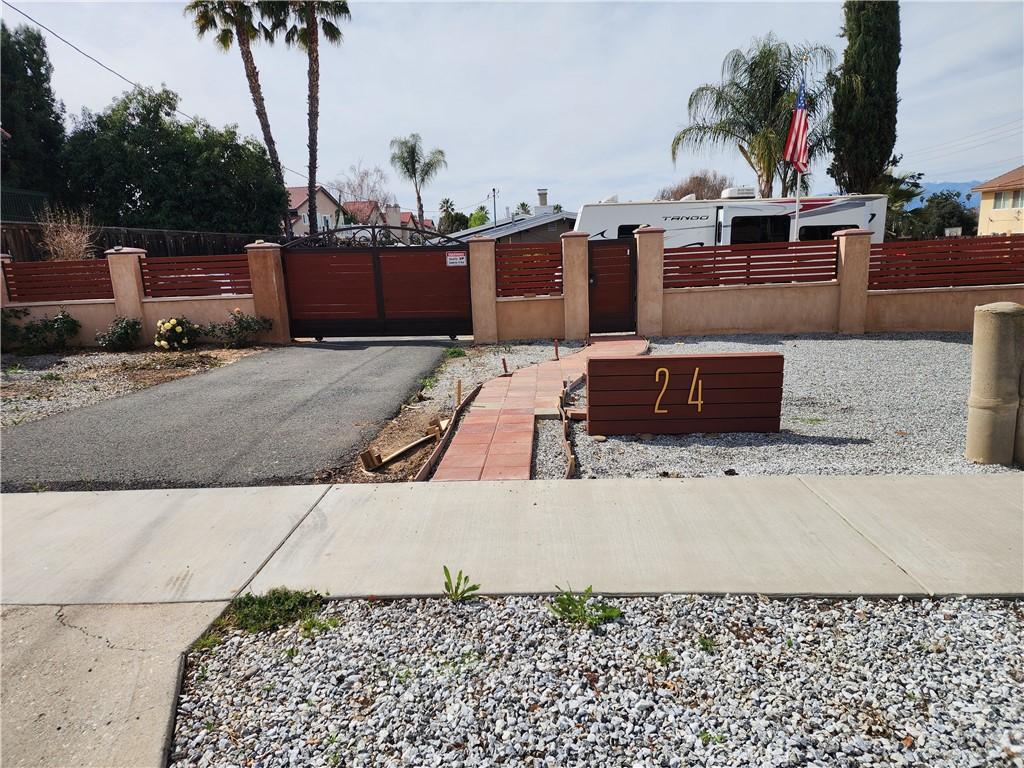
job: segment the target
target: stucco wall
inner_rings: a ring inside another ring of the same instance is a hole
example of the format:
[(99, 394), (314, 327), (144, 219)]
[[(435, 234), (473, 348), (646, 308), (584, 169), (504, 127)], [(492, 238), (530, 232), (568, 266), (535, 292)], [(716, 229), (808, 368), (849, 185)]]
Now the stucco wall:
[(114, 301), (110, 299), (69, 301), (58, 303), (22, 303), (6, 305), (11, 308), (26, 309), (29, 313), (20, 323), (54, 316), (63, 309), (82, 324), (79, 334), (69, 343), (73, 346), (96, 346), (95, 336), (98, 331), (106, 330), (116, 315)]
[(161, 299), (143, 299), (143, 339), (150, 345), (154, 341), (156, 323), (162, 319), (166, 320), (175, 317), (186, 317), (195, 324), (205, 325), (214, 322), (221, 323), (226, 321), (230, 312), (237, 308), (248, 314), (254, 314), (254, 302), (251, 295), (222, 297), (184, 297)]
[(496, 302), (498, 339), (502, 341), (522, 339), (542, 339), (565, 338), (564, 303), (561, 297), (537, 298), (499, 298)]
[(982, 192), (979, 212), (978, 235), (1024, 233), (1024, 208), (1004, 208), (994, 209), (995, 192)]
[(974, 307), (1000, 301), (1024, 302), (1024, 284), (998, 287), (931, 288), (884, 291), (868, 291), (866, 330), (878, 332), (923, 331), (971, 331), (973, 327)]
[(744, 286), (668, 289), (664, 291), (663, 308), (663, 334), (668, 335), (735, 333), (772, 333), (825, 332), (835, 331), (839, 300), (839, 285), (834, 281), (824, 283), (769, 286)]

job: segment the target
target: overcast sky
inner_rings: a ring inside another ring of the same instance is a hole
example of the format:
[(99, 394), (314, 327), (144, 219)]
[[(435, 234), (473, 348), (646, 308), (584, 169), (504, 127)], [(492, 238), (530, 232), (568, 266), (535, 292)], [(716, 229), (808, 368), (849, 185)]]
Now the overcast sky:
[[(321, 49), (320, 181), (331, 181), (356, 162), (384, 166), (400, 203), (407, 209), (416, 205), (411, 186), (397, 178), (388, 165), (390, 138), (419, 131), (427, 147), (443, 147), (449, 166), (425, 192), (424, 208), (435, 210), (441, 197), (450, 196), (460, 208), (471, 209), (497, 187), (499, 215), (521, 200), (536, 202), (536, 187), (548, 187), (551, 199), (570, 209), (617, 193), (620, 199), (649, 199), (658, 189), (699, 168), (708, 166), (733, 175), (738, 184), (753, 184), (753, 175), (735, 151), (681, 156), (675, 168), (668, 152), (674, 132), (686, 124), (686, 98), (698, 84), (718, 81), (725, 52), (771, 30), (787, 41), (825, 43), (842, 53), (841, 3), (367, 3), (351, 0), (352, 22), (345, 24), (343, 45)], [(904, 2), (901, 9), (903, 46), (897, 152), (905, 154), (904, 169), (924, 171), (929, 182), (986, 179), (1024, 163), (1024, 3)], [(198, 40), (179, 3), (12, 3), (127, 77), (147, 85), (165, 84), (182, 96), (181, 109), (218, 125), (236, 122), (244, 133), (260, 136), (237, 50), (221, 53), (210, 39)], [(305, 56), (280, 44), (256, 49), (272, 127), (285, 166), (304, 172), (307, 162)], [(125, 83), (47, 34), (56, 92), (71, 113), (102, 108), (127, 88)], [(834, 191), (824, 168), (816, 168), (812, 187), (818, 193)], [(2, 16), (9, 25), (26, 21), (5, 5)], [(286, 173), (289, 184), (305, 184), (303, 176)]]

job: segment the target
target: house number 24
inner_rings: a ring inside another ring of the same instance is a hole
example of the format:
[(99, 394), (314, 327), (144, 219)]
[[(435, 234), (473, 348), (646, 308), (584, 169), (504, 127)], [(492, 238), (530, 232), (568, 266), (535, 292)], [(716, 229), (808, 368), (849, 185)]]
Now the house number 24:
[[(687, 404), (696, 405), (698, 414), (702, 411), (702, 382), (699, 376), (700, 367), (696, 367), (692, 376)], [(661, 367), (656, 370), (655, 379), (656, 383), (661, 383), (663, 374), (664, 381), (654, 407), (654, 414), (668, 414), (668, 408), (661, 408), (661, 401), (668, 387), (670, 378), (670, 373), (667, 368)], [(694, 397), (696, 392), (696, 400)]]

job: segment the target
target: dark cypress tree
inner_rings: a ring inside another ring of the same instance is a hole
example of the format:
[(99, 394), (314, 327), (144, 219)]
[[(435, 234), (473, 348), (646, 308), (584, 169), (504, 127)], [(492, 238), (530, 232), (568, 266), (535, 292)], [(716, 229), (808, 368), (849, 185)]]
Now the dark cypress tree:
[(897, 109), (897, 73), (900, 61), (901, 41), (898, 3), (872, 0), (847, 0), (844, 4), (845, 19), (842, 34), (848, 41), (841, 67), (831, 79), (834, 86), (833, 109), (833, 134), (834, 158), (828, 172), (842, 192), (871, 192), (881, 183), (887, 167), (893, 163), (892, 154), (896, 139)]
[(0, 33), (0, 120), (9, 137), (2, 140), (1, 163), (4, 186), (58, 194), (63, 183), (59, 159), (65, 136), (63, 120), (64, 106), (55, 98), (51, 84), (52, 66), (49, 60), (44, 39), (37, 29), (22, 25), (12, 31), (3, 24)]

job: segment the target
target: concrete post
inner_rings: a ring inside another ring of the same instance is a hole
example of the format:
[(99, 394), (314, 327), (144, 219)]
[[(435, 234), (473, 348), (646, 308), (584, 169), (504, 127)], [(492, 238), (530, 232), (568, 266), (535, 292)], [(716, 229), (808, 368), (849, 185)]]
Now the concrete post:
[(588, 233), (571, 231), (561, 234), (563, 269), (563, 295), (565, 338), (572, 340), (586, 339), (589, 335), (589, 260)]
[(288, 344), (291, 340), (290, 323), (280, 244), (258, 241), (245, 246), (248, 259), (255, 314), (272, 320), (272, 329), (261, 336), (262, 340), (271, 343)]
[(474, 344), (498, 342), (496, 292), (495, 239), (486, 237), (478, 236), (470, 239), (469, 247), (472, 317)]
[(119, 246), (105, 252), (113, 290), (116, 315), (144, 321), (143, 306), (144, 290), (140, 260), (147, 252), (143, 249), (123, 247)]
[[(6, 276), (1, 266), (0, 268), (0, 307), (6, 307), (10, 302), (10, 298), (6, 281)], [(12, 257), (7, 254), (0, 254), (0, 265), (12, 262)]]
[(1021, 423), (1022, 371), (1024, 364), (1024, 306), (1011, 302), (999, 302), (975, 307), (972, 353), (971, 387), (968, 402), (968, 415), (966, 459), (979, 464), (1012, 464), (1017, 447), (1017, 460), (1024, 460), (1024, 451), (1020, 450), (1023, 442), (1019, 427)]
[(838, 241), (838, 264), (839, 304), (837, 320), (837, 332), (849, 334), (861, 334), (865, 332), (866, 324), (868, 276), (871, 231), (864, 229), (848, 229), (835, 232), (833, 236)]
[(644, 227), (634, 231), (637, 251), (637, 333), (647, 337), (654, 337), (663, 335), (664, 237), (664, 228)]

